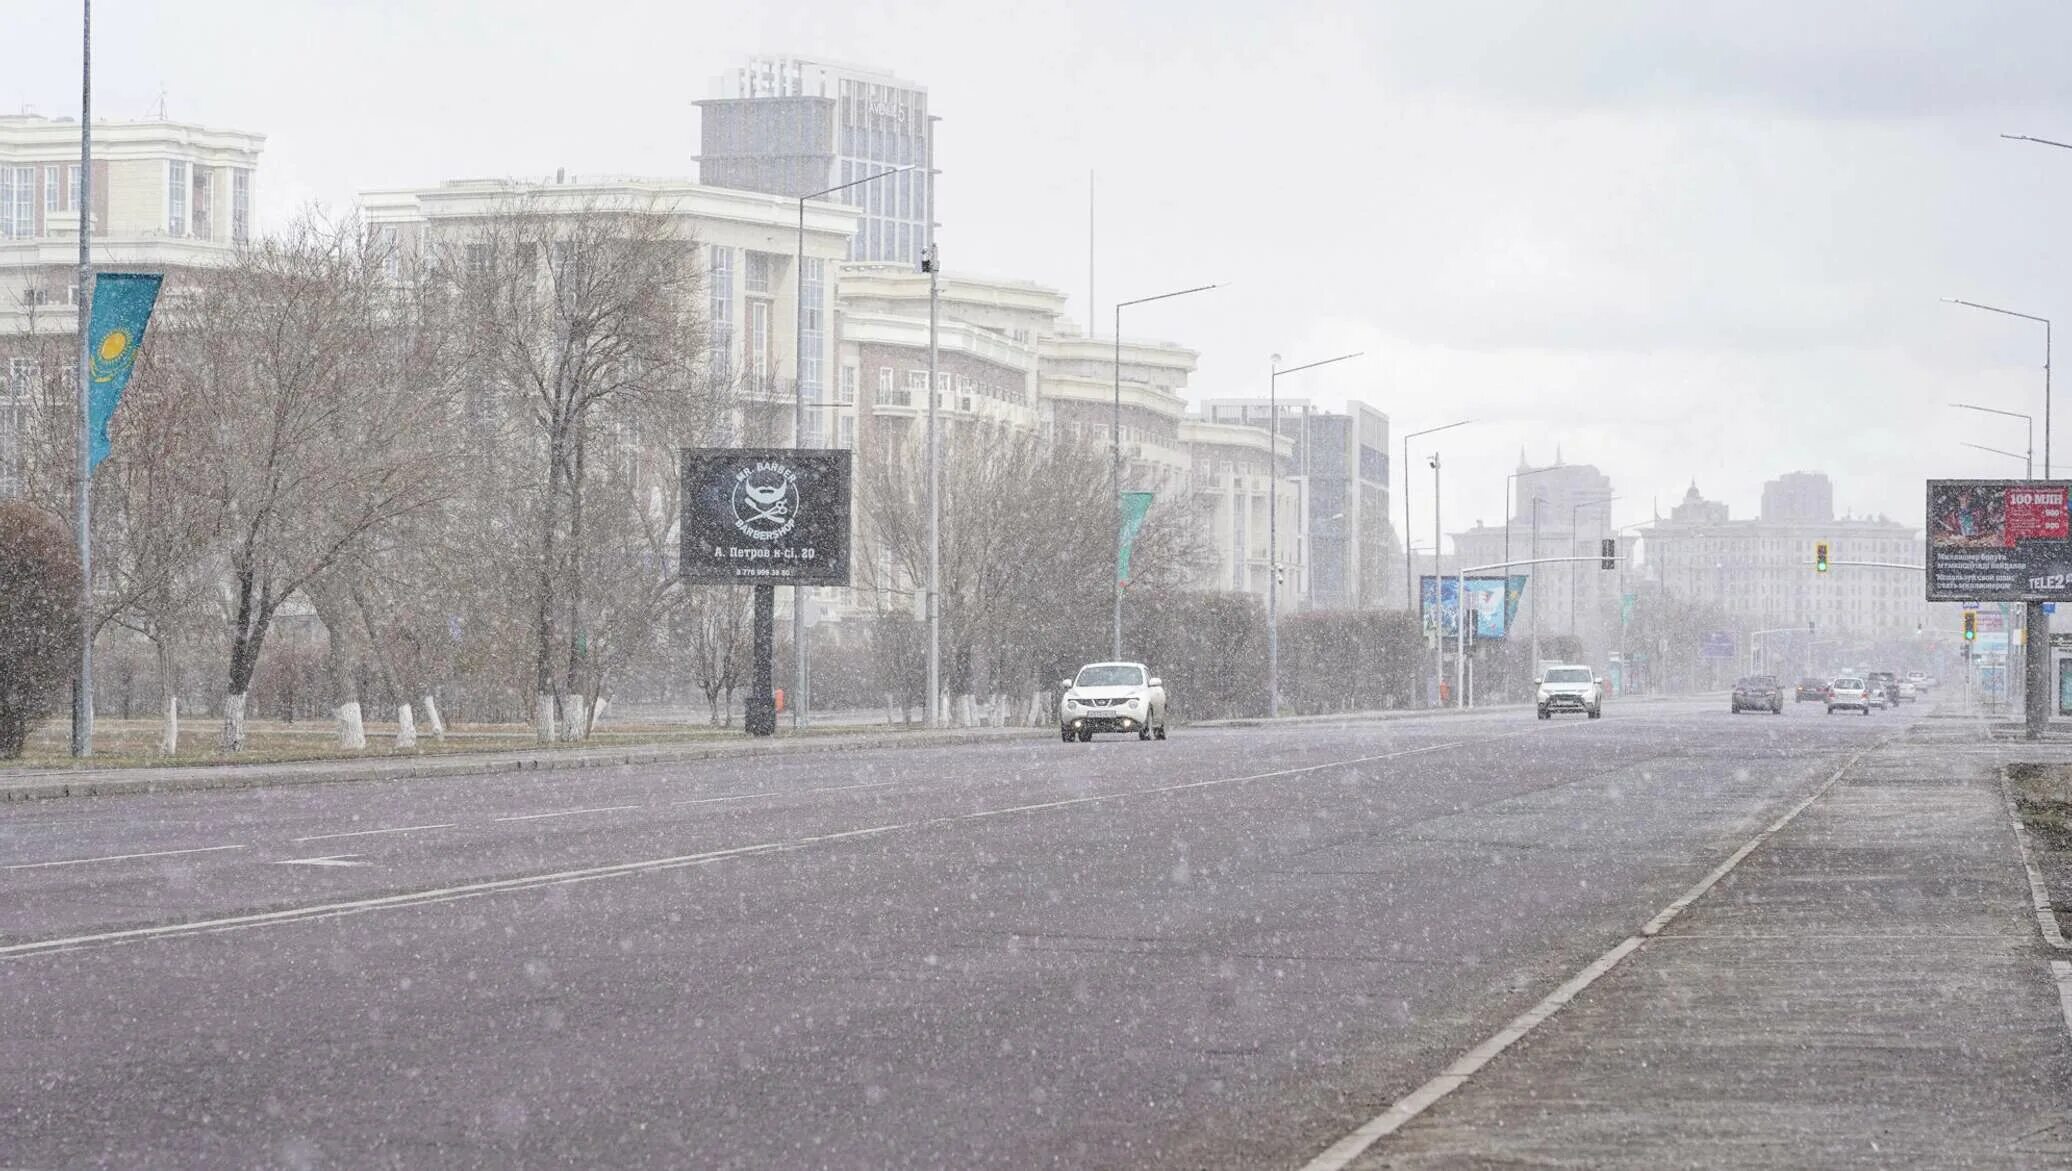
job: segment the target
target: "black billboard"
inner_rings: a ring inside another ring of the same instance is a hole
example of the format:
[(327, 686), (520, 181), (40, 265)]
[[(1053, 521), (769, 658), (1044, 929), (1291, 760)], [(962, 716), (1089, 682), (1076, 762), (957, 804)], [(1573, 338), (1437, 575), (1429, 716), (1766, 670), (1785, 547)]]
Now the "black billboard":
[(1930, 601), (2072, 601), (2072, 518), (2068, 518), (2068, 495), (2072, 495), (2072, 482), (2019, 480), (1932, 480), (1927, 482), (1927, 536), (1926, 599)]
[(680, 577), (691, 582), (780, 585), (845, 586), (850, 583), (851, 483), (852, 454), (847, 450), (708, 448), (681, 452), (682, 503)]

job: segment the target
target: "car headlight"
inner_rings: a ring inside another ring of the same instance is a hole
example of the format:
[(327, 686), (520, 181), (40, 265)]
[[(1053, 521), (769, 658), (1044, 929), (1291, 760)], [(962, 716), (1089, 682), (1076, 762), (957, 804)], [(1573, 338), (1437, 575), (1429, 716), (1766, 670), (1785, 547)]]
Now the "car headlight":
[(1081, 706), (1079, 700), (1070, 696), (1066, 696), (1062, 701), (1064, 706), (1068, 709), (1075, 709)]
[(1133, 697), (1127, 700), (1125, 706), (1132, 708), (1140, 707), (1143, 701), (1141, 698)]

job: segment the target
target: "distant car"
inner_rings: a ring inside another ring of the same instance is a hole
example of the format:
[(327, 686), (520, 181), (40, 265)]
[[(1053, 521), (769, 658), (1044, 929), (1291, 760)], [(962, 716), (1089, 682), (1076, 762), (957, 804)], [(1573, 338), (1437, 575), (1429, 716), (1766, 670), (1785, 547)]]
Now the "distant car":
[(1931, 689), (1934, 685), (1933, 681), (1925, 672), (1917, 670), (1907, 672), (1906, 679), (1914, 684), (1918, 690), (1925, 691)]
[(1877, 706), (1896, 708), (1900, 700), (1897, 675), (1889, 671), (1871, 671), (1862, 676)]
[(1746, 711), (1767, 711), (1773, 714), (1781, 714), (1783, 707), (1782, 688), (1774, 675), (1751, 675), (1737, 680), (1732, 693), (1731, 712), (1737, 714)]
[(1897, 699), (1901, 702), (1914, 702), (1918, 700), (1919, 694), (1919, 688), (1915, 681), (1909, 678), (1903, 678), (1897, 681), (1896, 688)]
[(1811, 676), (1801, 679), (1796, 686), (1794, 702), (1824, 702), (1828, 686), (1827, 681)]
[(1862, 678), (1851, 676), (1836, 677), (1830, 684), (1825, 699), (1826, 712), (1831, 715), (1838, 710), (1853, 710), (1869, 716), (1874, 701), (1872, 693)]
[(1585, 712), (1592, 719), (1601, 718), (1604, 695), (1603, 681), (1597, 678), (1590, 667), (1575, 665), (1547, 665), (1537, 685), (1536, 708), (1538, 719), (1550, 719), (1555, 711)]
[(1135, 732), (1140, 740), (1167, 738), (1167, 697), (1161, 679), (1152, 675), (1143, 663), (1105, 662), (1084, 665), (1073, 678), (1061, 680), (1060, 727), (1062, 740), (1088, 742), (1096, 732)]

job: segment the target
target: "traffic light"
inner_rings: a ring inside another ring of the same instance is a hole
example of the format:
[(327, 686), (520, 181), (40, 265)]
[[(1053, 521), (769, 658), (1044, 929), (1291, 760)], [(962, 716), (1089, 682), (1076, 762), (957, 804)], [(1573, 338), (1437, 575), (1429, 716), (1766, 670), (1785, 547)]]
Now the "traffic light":
[(1967, 644), (1975, 641), (1977, 632), (1977, 617), (1975, 612), (1966, 611), (1963, 616), (1963, 637)]
[(1816, 572), (1825, 573), (1829, 571), (1830, 565), (1830, 546), (1828, 541), (1818, 541), (1815, 545), (1815, 555), (1814, 560)]
[(1616, 568), (1617, 560), (1617, 543), (1615, 538), (1602, 538), (1600, 544), (1601, 570), (1611, 570)]

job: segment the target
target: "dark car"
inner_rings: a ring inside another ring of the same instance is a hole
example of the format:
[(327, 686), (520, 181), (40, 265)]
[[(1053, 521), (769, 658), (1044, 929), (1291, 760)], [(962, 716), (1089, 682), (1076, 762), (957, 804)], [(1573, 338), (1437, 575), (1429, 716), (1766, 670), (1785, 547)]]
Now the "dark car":
[(1804, 677), (1798, 683), (1795, 690), (1795, 702), (1825, 702), (1828, 686), (1826, 680), (1813, 677)]
[(1783, 706), (1781, 685), (1774, 675), (1750, 675), (1737, 680), (1732, 694), (1731, 709), (1735, 715), (1745, 710), (1769, 711), (1774, 714), (1781, 714)]
[(1872, 671), (1865, 676), (1866, 687), (1881, 696), (1883, 705), (1896, 710), (1901, 699), (1897, 673), (1889, 671)]

